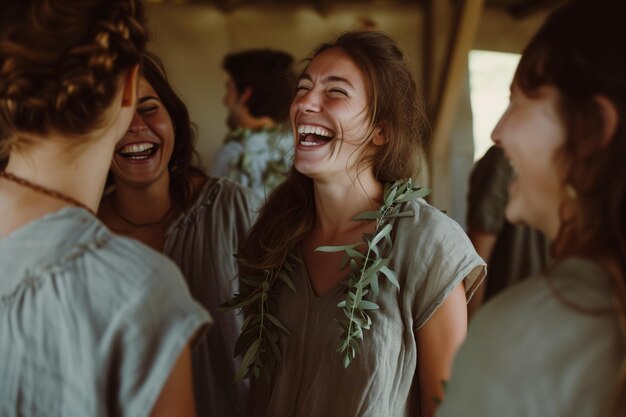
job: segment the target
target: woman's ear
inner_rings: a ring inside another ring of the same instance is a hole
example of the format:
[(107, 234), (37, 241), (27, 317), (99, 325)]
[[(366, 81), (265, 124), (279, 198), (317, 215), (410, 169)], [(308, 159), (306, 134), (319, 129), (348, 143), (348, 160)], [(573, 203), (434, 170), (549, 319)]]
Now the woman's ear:
[(140, 67), (138, 63), (127, 73), (124, 79), (124, 87), (122, 99), (122, 107), (134, 107), (137, 98), (139, 85), (138, 81), (139, 79), (139, 71)]
[(604, 96), (596, 96), (594, 99), (599, 107), (602, 120), (601, 148), (607, 146), (613, 139), (619, 123), (619, 115), (617, 109), (611, 100)]
[(385, 137), (383, 129), (379, 127), (375, 127), (374, 130), (372, 139), (371, 143), (377, 146), (385, 145), (386, 141), (386, 137)]

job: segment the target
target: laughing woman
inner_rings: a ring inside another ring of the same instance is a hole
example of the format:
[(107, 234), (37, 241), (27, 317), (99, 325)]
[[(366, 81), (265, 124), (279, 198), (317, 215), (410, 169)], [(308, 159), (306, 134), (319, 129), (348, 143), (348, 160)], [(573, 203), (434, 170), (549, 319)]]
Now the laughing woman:
[[(248, 317), (241, 337), (244, 371), (257, 376), (264, 373), (271, 378), (267, 385), (258, 380), (257, 414), (271, 416), (432, 416), (436, 399), (442, 396), (442, 380), (447, 378), (449, 363), (466, 330), (466, 294), (471, 293), (484, 274), (484, 266), (460, 226), (418, 197), (423, 193), (406, 180), (417, 177), (422, 124), (416, 86), (397, 46), (387, 35), (374, 32), (348, 32), (332, 43), (320, 46), (301, 75), (290, 111), (295, 140), (295, 163), (289, 178), (271, 194), (241, 254), (242, 293), (229, 304), (243, 307)], [(354, 219), (362, 212), (364, 220)]]
[(192, 165), (194, 136), (187, 109), (170, 85), (161, 61), (153, 54), (145, 52), (139, 82), (138, 104), (129, 128), (123, 138), (117, 143), (111, 170), (115, 188), (105, 196), (99, 210), (99, 216), (113, 231), (134, 238), (164, 253), (178, 264), (184, 275), (193, 297), (210, 311), (215, 320), (214, 326), (193, 352), (195, 393), (198, 415), (229, 416), (243, 416), (248, 384), (233, 384), (235, 370), (238, 365), (232, 354), (241, 321), (233, 312), (227, 313), (218, 311), (217, 307), (232, 295), (238, 268), (234, 256), (252, 224), (260, 200), (254, 193), (225, 179), (206, 177), (201, 170)]
[(453, 375), (439, 417), (499, 417), (626, 416), (626, 217), (626, 104), (626, 2), (609, 0), (583, 1), (573, 0), (551, 16), (524, 52), (512, 83), (510, 105), (491, 135), (517, 170), (517, 176), (511, 184), (506, 216), (510, 221), (529, 224), (545, 233), (551, 239), (554, 263), (545, 273), (531, 278), (493, 299), (475, 316), (466, 342), (455, 361)]

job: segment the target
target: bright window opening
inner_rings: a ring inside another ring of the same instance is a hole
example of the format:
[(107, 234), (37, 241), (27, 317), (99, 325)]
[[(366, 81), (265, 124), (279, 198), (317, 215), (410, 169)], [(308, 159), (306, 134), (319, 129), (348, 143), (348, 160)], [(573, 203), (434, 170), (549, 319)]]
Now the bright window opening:
[(509, 87), (520, 58), (519, 54), (504, 53), (488, 51), (474, 50), (469, 54), (470, 91), (473, 120), (474, 148), (474, 160), (479, 159), (493, 143), (491, 139), (491, 133), (502, 114), (507, 108), (509, 101)]

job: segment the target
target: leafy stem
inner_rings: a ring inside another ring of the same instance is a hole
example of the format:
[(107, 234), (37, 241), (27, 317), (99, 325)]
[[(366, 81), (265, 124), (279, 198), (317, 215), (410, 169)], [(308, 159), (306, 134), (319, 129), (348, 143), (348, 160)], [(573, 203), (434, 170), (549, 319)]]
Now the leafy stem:
[[(372, 320), (368, 312), (381, 308), (373, 301), (380, 291), (378, 279), (381, 274), (396, 288), (400, 288), (395, 272), (388, 267), (390, 253), (393, 247), (391, 235), (393, 227), (392, 219), (400, 217), (411, 217), (415, 214), (411, 211), (400, 212), (401, 204), (426, 196), (430, 190), (414, 186), (411, 180), (393, 182), (385, 186), (383, 205), (377, 211), (368, 211), (355, 216), (353, 220), (376, 220), (375, 233), (371, 236), (365, 236), (363, 242), (340, 246), (324, 246), (316, 248), (316, 251), (329, 252), (344, 252), (340, 267), (341, 271), (348, 266), (350, 270), (346, 280), (346, 297), (336, 306), (342, 309), (347, 320), (338, 321), (343, 330), (337, 349), (338, 353), (343, 354), (343, 366), (348, 367), (360, 351), (360, 344), (364, 339), (364, 331), (371, 328)], [(242, 362), (235, 378), (237, 380), (253, 375), (258, 379), (262, 371), (268, 381), (276, 364), (282, 358), (278, 343), (282, 333), (292, 335), (276, 316), (271, 313), (273, 304), (279, 293), (280, 284), (285, 284), (295, 294), (296, 290), (292, 281), (293, 267), (301, 262), (300, 258), (293, 253), (288, 253), (279, 268), (271, 270), (264, 270), (253, 276), (239, 276), (241, 291), (221, 307), (225, 310), (239, 309), (246, 314), (235, 348), (235, 356), (243, 354)], [(365, 255), (356, 248), (362, 245), (366, 244)], [(240, 259), (241, 264), (246, 265), (246, 259)]]
[(376, 220), (375, 232), (373, 236), (363, 237), (367, 248), (364, 255), (355, 249), (361, 242), (350, 245), (338, 246), (324, 246), (316, 249), (317, 251), (332, 252), (345, 252), (341, 268), (350, 265), (350, 271), (348, 275), (346, 297), (337, 306), (342, 309), (347, 320), (339, 323), (344, 330), (336, 351), (343, 354), (343, 367), (348, 367), (360, 351), (360, 344), (364, 339), (364, 330), (370, 330), (373, 321), (367, 311), (376, 310), (381, 307), (373, 301), (379, 293), (379, 274), (384, 275), (390, 283), (399, 289), (399, 283), (394, 271), (389, 268), (389, 255), (393, 247), (391, 235), (393, 227), (392, 218), (414, 216), (412, 211), (399, 212), (401, 204), (427, 195), (429, 190), (413, 186), (412, 181), (406, 180), (385, 186), (383, 205), (376, 211), (363, 212), (353, 219), (358, 220)]

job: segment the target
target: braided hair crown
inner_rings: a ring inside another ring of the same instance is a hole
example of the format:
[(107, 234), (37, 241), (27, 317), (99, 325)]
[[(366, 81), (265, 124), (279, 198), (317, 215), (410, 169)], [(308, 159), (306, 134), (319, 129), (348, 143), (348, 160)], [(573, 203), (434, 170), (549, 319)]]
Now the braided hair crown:
[(51, 131), (80, 136), (102, 125), (114, 97), (118, 91), (121, 76), (139, 62), (148, 39), (144, 23), (144, 9), (140, 0), (20, 0), (0, 4), (0, 158), (7, 150), (5, 141), (19, 133), (43, 135)]

